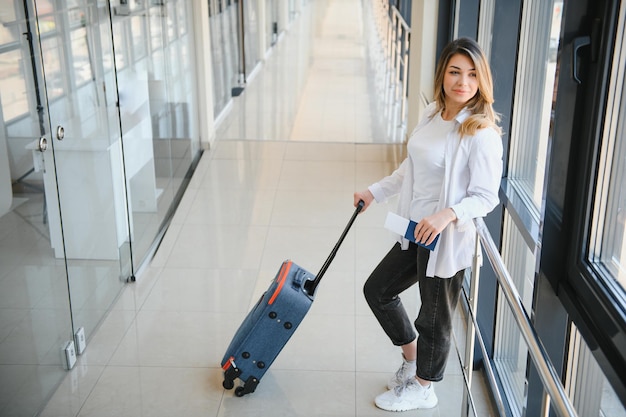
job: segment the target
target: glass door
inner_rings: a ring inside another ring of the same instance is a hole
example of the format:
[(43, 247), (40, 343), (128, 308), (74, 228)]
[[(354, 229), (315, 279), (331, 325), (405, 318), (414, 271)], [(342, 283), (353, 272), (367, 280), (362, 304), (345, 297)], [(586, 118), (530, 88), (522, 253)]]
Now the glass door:
[(196, 110), (191, 3), (182, 0), (163, 2), (136, 2), (114, 5), (104, 0), (0, 0), (0, 415), (36, 415), (65, 376), (67, 348), (73, 344), (73, 359), (78, 359), (95, 328), (109, 310), (140, 261), (145, 258), (184, 187), (192, 163), (199, 155), (199, 135), (195, 120)]
[[(0, 13), (0, 416), (35, 416), (64, 377), (68, 366), (66, 351), (70, 352), (74, 336), (71, 314), (66, 265), (62, 249), (57, 253), (51, 244), (51, 226), (61, 224), (59, 206), (47, 196), (53, 194), (56, 202), (56, 185), (50, 143), (51, 134), (42, 69), (34, 3), (1, 0)], [(43, 162), (43, 158), (50, 159), (47, 167)], [(61, 82), (50, 78), (51, 83)]]
[[(65, 259), (71, 303), (73, 330), (78, 341), (86, 341), (118, 295), (124, 283), (132, 274), (128, 214), (123, 160), (110, 12), (107, 2), (92, 0), (72, 0), (68, 1), (34, 0), (42, 74), (43, 107), (47, 108), (47, 118), (42, 122), (48, 149), (37, 154), (43, 175), (43, 184), (48, 221), (48, 231), (54, 259)], [(77, 342), (77, 353), (81, 353), (84, 344)]]

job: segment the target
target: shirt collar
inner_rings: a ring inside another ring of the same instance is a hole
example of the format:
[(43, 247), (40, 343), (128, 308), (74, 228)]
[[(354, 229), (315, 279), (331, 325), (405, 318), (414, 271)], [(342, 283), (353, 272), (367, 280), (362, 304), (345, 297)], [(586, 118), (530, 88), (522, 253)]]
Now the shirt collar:
[(455, 116), (455, 120), (461, 124), (468, 118), (471, 114), (470, 110), (466, 107), (465, 107)]

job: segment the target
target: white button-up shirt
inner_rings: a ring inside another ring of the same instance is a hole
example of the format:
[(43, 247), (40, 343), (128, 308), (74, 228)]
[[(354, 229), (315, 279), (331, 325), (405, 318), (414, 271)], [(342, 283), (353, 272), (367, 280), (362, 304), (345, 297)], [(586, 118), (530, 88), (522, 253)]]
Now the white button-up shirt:
[[(498, 192), (501, 180), (503, 166), (502, 161), (503, 147), (500, 135), (492, 127), (478, 130), (475, 135), (461, 137), (457, 129), (449, 134), (446, 141), (444, 179), (437, 211), (450, 207), (456, 212), (457, 220), (449, 224), (442, 232), (436, 247), (431, 253), (427, 267), (427, 276), (446, 278), (452, 277), (456, 272), (471, 266), (475, 245), (476, 232), (472, 219), (485, 216), (499, 204)], [(392, 174), (373, 184), (369, 188), (377, 202), (382, 202), (395, 195), (399, 194), (397, 214), (410, 219), (410, 210), (413, 193), (413, 167), (410, 158), (406, 158)], [(425, 115), (410, 135), (414, 136), (435, 112), (435, 104), (431, 103), (425, 110)], [(454, 117), (459, 126), (471, 114), (465, 108)], [(398, 239), (404, 249), (408, 248), (408, 240), (398, 234)], [(422, 219), (411, 219), (417, 221)]]

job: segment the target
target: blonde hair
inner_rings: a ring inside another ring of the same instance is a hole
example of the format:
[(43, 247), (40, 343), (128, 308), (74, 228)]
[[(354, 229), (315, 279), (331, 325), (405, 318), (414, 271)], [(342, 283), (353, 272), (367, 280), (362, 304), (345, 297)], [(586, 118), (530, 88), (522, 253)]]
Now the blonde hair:
[(465, 55), (473, 62), (478, 82), (478, 92), (467, 102), (466, 107), (471, 114), (460, 126), (459, 131), (460, 135), (474, 135), (479, 129), (492, 127), (501, 135), (501, 130), (498, 124), (499, 116), (493, 109), (492, 105), (494, 101), (493, 94), (493, 83), (491, 70), (483, 51), (476, 42), (468, 38), (459, 38), (449, 43), (443, 50), (437, 65), (435, 76), (435, 99), (437, 113), (445, 110), (445, 93), (443, 87), (443, 82), (447, 67), (451, 58), (457, 54)]

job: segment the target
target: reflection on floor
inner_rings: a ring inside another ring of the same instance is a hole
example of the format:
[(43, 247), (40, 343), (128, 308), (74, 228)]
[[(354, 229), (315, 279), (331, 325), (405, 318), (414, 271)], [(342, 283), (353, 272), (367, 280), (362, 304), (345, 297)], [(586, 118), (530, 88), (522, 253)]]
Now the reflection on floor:
[[(382, 226), (386, 213), (394, 207), (395, 201), (376, 205), (359, 217), (322, 282), (311, 310), (255, 392), (241, 399), (223, 389), (220, 361), (235, 330), (274, 276), (282, 261), (289, 258), (315, 273), (322, 264), (352, 212), (352, 193), (391, 172), (403, 158), (402, 144), (385, 144), (385, 130), (377, 128), (368, 109), (376, 98), (369, 95), (365, 76), (364, 45), (359, 45), (363, 24), (352, 11), (361, 4), (356, 0), (315, 2), (285, 34), (260, 72), (233, 104), (231, 112), (219, 127), (216, 144), (204, 154), (156, 256), (134, 284), (129, 285), (41, 416), (387, 416), (372, 403), (400, 362), (400, 351), (390, 344), (363, 300), (361, 288), (369, 273), (394, 242)], [(442, 382), (435, 384), (440, 400), (439, 407), (414, 414), (422, 416), (460, 416), (463, 377), (453, 350)], [(479, 416), (492, 415), (479, 372), (474, 380)], [(419, 309), (417, 288), (403, 294), (403, 302), (412, 315)], [(456, 320), (457, 339), (464, 340), (461, 318)], [(299, 49), (310, 43), (310, 57)]]

